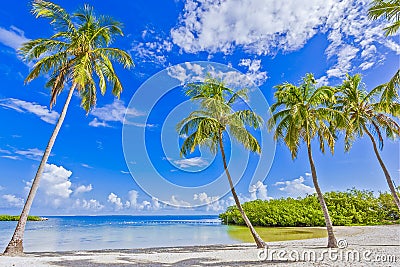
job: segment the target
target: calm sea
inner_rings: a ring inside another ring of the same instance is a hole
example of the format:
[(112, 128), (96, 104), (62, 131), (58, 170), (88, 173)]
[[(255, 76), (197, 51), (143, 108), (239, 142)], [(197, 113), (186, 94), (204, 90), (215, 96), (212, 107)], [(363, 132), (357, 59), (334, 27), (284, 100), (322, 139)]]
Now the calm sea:
[[(51, 216), (47, 221), (37, 222), (28, 222), (25, 234), (24, 247), (26, 252), (41, 251), (95, 250), (100, 249), (122, 249), (156, 247), (219, 244), (233, 244), (239, 242), (228, 237), (227, 226), (221, 224), (217, 216), (199, 216), (194, 216)], [(0, 222), (0, 250), (3, 251), (11, 237), (17, 222)]]

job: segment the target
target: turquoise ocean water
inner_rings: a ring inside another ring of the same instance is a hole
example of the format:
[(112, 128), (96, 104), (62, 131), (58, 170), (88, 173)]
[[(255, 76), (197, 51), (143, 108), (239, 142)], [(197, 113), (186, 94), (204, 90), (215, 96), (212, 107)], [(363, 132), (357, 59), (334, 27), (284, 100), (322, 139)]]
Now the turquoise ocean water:
[[(157, 247), (220, 244), (233, 244), (239, 242), (228, 237), (227, 226), (221, 224), (217, 216), (208, 215), (202, 216), (177, 216), (172, 216), (50, 216), (47, 221), (35, 222), (28, 222), (25, 234), (24, 245), (26, 252), (45, 251), (97, 250), (102, 249), (123, 249)], [(17, 222), (0, 222), (0, 250), (3, 251), (11, 237)]]

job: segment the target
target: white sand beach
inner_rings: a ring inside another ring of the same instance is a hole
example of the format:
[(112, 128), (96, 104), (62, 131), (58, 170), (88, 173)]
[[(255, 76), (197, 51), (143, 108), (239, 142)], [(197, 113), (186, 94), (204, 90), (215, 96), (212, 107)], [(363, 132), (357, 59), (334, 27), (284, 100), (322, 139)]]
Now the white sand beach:
[(388, 225), (386, 226), (371, 226), (335, 227), (335, 232), (340, 244), (343, 248), (330, 250), (325, 248), (327, 240), (324, 238), (270, 243), (266, 254), (252, 244), (221, 245), (178, 247), (142, 249), (107, 250), (95, 251), (48, 252), (28, 253), (22, 257), (16, 257), (0, 256), (0, 266), (10, 267), (41, 266), (400, 266), (400, 225)]

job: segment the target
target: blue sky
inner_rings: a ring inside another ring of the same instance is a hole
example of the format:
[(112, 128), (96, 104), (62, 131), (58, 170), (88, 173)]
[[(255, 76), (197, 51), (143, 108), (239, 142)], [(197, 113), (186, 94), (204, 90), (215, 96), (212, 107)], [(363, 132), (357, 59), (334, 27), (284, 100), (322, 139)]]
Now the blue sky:
[[(179, 158), (179, 139), (174, 128), (177, 123), (196, 107), (184, 96), (181, 84), (203, 78), (208, 71), (218, 74), (234, 87), (246, 86), (251, 88), (250, 100), (247, 104), (266, 119), (267, 102), (273, 103), (273, 86), (285, 82), (298, 83), (306, 73), (313, 72), (321, 84), (337, 85), (346, 73), (362, 73), (367, 90), (387, 81), (399, 66), (400, 45), (398, 36), (386, 38), (383, 34), (384, 21), (370, 22), (366, 15), (369, 1), (356, 0), (258, 1), (232, 0), (220, 1), (156, 1), (116, 1), (91, 1), (53, 1), (72, 12), (85, 3), (93, 5), (97, 13), (110, 15), (123, 23), (125, 36), (117, 39), (113, 46), (128, 50), (137, 66), (129, 71), (117, 67), (124, 89), (119, 101), (109, 93), (99, 98), (96, 108), (86, 115), (77, 96), (73, 97), (66, 119), (54, 147), (31, 213), (45, 215), (62, 214), (147, 214), (218, 213), (233, 203), (228, 191), (219, 154), (214, 156), (205, 150), (197, 151), (185, 158)], [(66, 97), (66, 92), (60, 95), (54, 108), (49, 111), (49, 91), (44, 87), (45, 77), (41, 77), (24, 86), (24, 79), (31, 65), (21, 61), (15, 51), (26, 40), (50, 36), (53, 32), (46, 19), (34, 19), (30, 12), (29, 2), (21, 1), (7, 1), (0, 6), (0, 198), (0, 213), (19, 213), (47, 142)], [(274, 145), (270, 135), (264, 130), (253, 133), (264, 143), (261, 157), (249, 154), (236, 144), (226, 140), (232, 174), (238, 183), (237, 188), (242, 200), (303, 196), (313, 191), (306, 151), (301, 147), (297, 160), (293, 161), (287, 148), (281, 144)], [(321, 188), (325, 191), (353, 188), (386, 191), (387, 185), (369, 140), (365, 137), (356, 141), (350, 153), (344, 153), (342, 137), (337, 143), (335, 155), (321, 155), (316, 145), (314, 154)], [(382, 156), (396, 184), (400, 186), (399, 175), (399, 144), (386, 139)], [(193, 208), (177, 208), (172, 205), (189, 206)], [(128, 117), (123, 127), (125, 112)]]

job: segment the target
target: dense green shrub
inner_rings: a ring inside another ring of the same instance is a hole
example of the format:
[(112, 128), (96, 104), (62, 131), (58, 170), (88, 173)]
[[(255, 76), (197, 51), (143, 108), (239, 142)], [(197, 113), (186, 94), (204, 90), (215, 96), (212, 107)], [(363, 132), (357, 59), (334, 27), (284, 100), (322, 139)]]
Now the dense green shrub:
[[(20, 217), (21, 216), (4, 215), (0, 215), (0, 221), (18, 221)], [(28, 221), (42, 221), (45, 219), (38, 216), (28, 216)]]
[[(323, 194), (333, 223), (333, 225), (369, 225), (393, 223), (399, 223), (399, 212), (393, 201), (392, 196), (388, 193), (380, 193), (378, 197), (374, 196), (372, 191), (351, 189), (344, 192), (330, 192)], [(326, 226), (323, 215), (316, 193), (302, 198), (293, 199), (293, 198), (266, 200), (267, 201), (257, 200), (244, 203), (243, 207), (252, 224), (258, 226)], [(245, 224), (236, 206), (231, 206), (223, 213), (219, 215), (223, 223), (243, 225)]]

